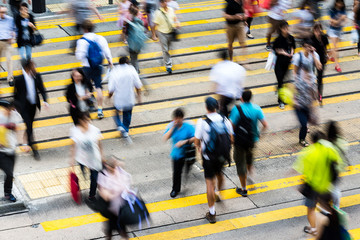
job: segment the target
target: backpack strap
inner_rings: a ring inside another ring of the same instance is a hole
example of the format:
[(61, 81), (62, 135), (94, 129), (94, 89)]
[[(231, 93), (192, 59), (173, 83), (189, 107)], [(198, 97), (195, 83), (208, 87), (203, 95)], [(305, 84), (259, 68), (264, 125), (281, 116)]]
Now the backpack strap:
[(240, 105), (238, 105), (236, 106), (240, 116), (240, 120), (241, 119), (247, 118), (246, 117)]

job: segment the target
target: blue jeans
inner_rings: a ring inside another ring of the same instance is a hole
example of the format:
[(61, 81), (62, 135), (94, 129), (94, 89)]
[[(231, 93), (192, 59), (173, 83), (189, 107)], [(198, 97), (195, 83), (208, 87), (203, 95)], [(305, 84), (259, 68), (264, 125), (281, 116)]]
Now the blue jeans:
[(132, 108), (125, 110), (124, 108), (123, 112), (122, 117), (123, 115), (123, 121), (121, 121), (119, 114), (119, 112), (116, 108), (115, 113), (114, 120), (117, 126), (119, 127), (123, 127), (126, 131), (127, 132), (129, 132), (129, 127), (131, 122), (132, 112)]
[(301, 125), (300, 131), (299, 134), (299, 140), (305, 140), (307, 133), (307, 125), (309, 118), (309, 113), (310, 115), (309, 108), (305, 107), (306, 108), (295, 108), (296, 113), (299, 121)]
[(22, 60), (24, 59), (25, 60), (30, 60), (32, 57), (32, 46), (30, 45), (26, 45), (19, 48), (19, 53)]

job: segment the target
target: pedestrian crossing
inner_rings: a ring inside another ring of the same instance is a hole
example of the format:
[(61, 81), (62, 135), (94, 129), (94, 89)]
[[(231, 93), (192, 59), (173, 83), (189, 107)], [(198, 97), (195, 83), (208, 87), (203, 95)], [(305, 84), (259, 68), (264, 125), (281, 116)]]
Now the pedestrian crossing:
[[(173, 76), (163, 75), (165, 68), (160, 66), (154, 59), (161, 58), (161, 53), (153, 47), (138, 57), (144, 62), (141, 73), (148, 76), (148, 89), (153, 91), (143, 104), (134, 107), (134, 123), (130, 131), (131, 136), (139, 137), (148, 134), (155, 135), (164, 130), (170, 119), (170, 111), (178, 106), (195, 110), (188, 117), (195, 120), (204, 114), (203, 103), (205, 96), (213, 96), (207, 71), (220, 60), (215, 56), (215, 52), (226, 47), (224, 29), (209, 30), (202, 27), (225, 22), (223, 18), (216, 18), (223, 7), (224, 1), (206, 1), (182, 5), (179, 13), (184, 18), (182, 27), (199, 27), (198, 31), (185, 32), (180, 35), (180, 39), (186, 39), (193, 43), (196, 39), (221, 38), (218, 42), (209, 41), (201, 46), (197, 42), (190, 46), (185, 41), (175, 45), (176, 49), (171, 51), (172, 55), (178, 56), (173, 68), (175, 72)], [(50, 151), (70, 145), (71, 141), (67, 137), (68, 129), (72, 122), (68, 115), (66, 99), (63, 95), (64, 87), (72, 81), (63, 74), (57, 74), (80, 66), (80, 63), (67, 61), (69, 51), (64, 44), (71, 40), (77, 39), (81, 36), (54, 37), (45, 40), (43, 47), (37, 49), (33, 54), (35, 61), (39, 60), (38, 71), (44, 74), (45, 85), (49, 91), (49, 102), (57, 111), (48, 115), (42, 113), (34, 123), (37, 132), (42, 134), (37, 144), (38, 149)], [(179, 239), (204, 238), (227, 232), (274, 223), (291, 219), (302, 218), (306, 215), (306, 209), (297, 202), (294, 206), (250, 214), (246, 211), (235, 216), (226, 214), (220, 216), (220, 221), (213, 225), (205, 224), (203, 220), (196, 219), (187, 226), (155, 228), (138, 231), (139, 235), (131, 239)], [(268, 116), (279, 114), (288, 115), (293, 109), (287, 105), (284, 111), (276, 107), (276, 97), (273, 96), (275, 80), (274, 74), (263, 69), (268, 53), (264, 51), (265, 37), (246, 41), (249, 46), (247, 54), (234, 57), (236, 62), (256, 62), (250, 66), (251, 70), (247, 71), (247, 87), (251, 88), (255, 96), (264, 106), (264, 113)], [(351, 49), (355, 46), (346, 35), (339, 45), (344, 50), (339, 60), (345, 65), (343, 74), (334, 74), (330, 69), (324, 79), (325, 89), (330, 89), (323, 101), (324, 108), (335, 106), (345, 107), (350, 103), (357, 103), (360, 99), (360, 88), (355, 88), (360, 78), (358, 70), (353, 67), (360, 59)], [(184, 209), (190, 209), (201, 206), (206, 209), (206, 195), (202, 193), (159, 202), (151, 198), (147, 206), (151, 213), (159, 213)], [(107, 220), (97, 213), (41, 222), (44, 237), (48, 233), (99, 223)], [(301, 176), (283, 177), (277, 175), (274, 179), (253, 184), (248, 187), (250, 197), (258, 194), (287, 189), (295, 192), (295, 187), (301, 184)], [(105, 140), (119, 138), (119, 132), (114, 131), (111, 118), (114, 114), (110, 106), (104, 110), (105, 119), (96, 123), (101, 129)], [(38, 21), (39, 29), (49, 31), (59, 26), (70, 27), (74, 25), (71, 18), (66, 18), (60, 21), (54, 20)], [(300, 148), (291, 150), (277, 149), (267, 156), (262, 153), (257, 155), (257, 161), (270, 160), (286, 156), (295, 156)], [(342, 208), (357, 207), (360, 203), (360, 193), (341, 198)], [(223, 202), (242, 199), (232, 188), (221, 191)], [(342, 176), (345, 180), (360, 173), (360, 165), (349, 166)], [(58, 192), (53, 188), (45, 195), (28, 194), (32, 200), (57, 195), (65, 191)], [(94, 20), (100, 25), (118, 21), (115, 13), (104, 14), (105, 22)], [(156, 119), (147, 119), (150, 124), (142, 124), (138, 119), (154, 112), (162, 114)], [(208, 13), (215, 14), (203, 19), (185, 19), (190, 14)], [(269, 26), (266, 22), (252, 25), (252, 31), (265, 31)], [(278, 141), (282, 143), (266, 143), (275, 146), (287, 144), (288, 139), (275, 140), (271, 138), (272, 132), (263, 141)], [(120, 34), (120, 30), (99, 32), (109, 39)], [(352, 146), (358, 146), (360, 134), (356, 132), (349, 138)], [(10, 96), (14, 89), (10, 87), (0, 87), (1, 96)], [(109, 44), (113, 52), (117, 52), (119, 48), (126, 45), (117, 41)], [(26, 177), (30, 178), (34, 173), (17, 176), (26, 191)], [(355, 239), (360, 239), (360, 229), (354, 228), (351, 233)], [(358, 115), (349, 125), (357, 127)], [(343, 31), (350, 32), (352, 27), (347, 25)], [(57, 57), (56, 63), (45, 60)], [(332, 69), (334, 64), (329, 62), (327, 68)], [(0, 77), (5, 78), (8, 73), (2, 72)], [(260, 13), (257, 17), (264, 17), (267, 13)], [(90, 116), (95, 120), (97, 115), (94, 113)], [(12, 60), (18, 60), (19, 56), (15, 55)], [(297, 22), (292, 20), (288, 22), (292, 25)], [(48, 129), (59, 128), (58, 132)], [(321, 20), (329, 20), (328, 15)], [(67, 173), (69, 168), (61, 168)], [(297, 10), (292, 8), (288, 14)], [(283, 131), (279, 138), (286, 135)], [(69, 185), (64, 179), (63, 185)], [(191, 92), (199, 94), (191, 96)], [(109, 93), (105, 90), (104, 97)], [(51, 179), (45, 179), (49, 184)], [(21, 74), (18, 70), (15, 75)], [(239, 47), (237, 42), (234, 47)], [(40, 188), (45, 188), (39, 183)], [(147, 44), (153, 44), (152, 40)], [(197, 70), (203, 70), (196, 74)]]

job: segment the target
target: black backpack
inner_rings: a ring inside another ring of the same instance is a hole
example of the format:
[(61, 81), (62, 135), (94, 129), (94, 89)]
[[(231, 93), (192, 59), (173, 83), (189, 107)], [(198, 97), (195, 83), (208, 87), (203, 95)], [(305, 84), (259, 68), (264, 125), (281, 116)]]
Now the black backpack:
[(223, 163), (228, 162), (230, 167), (231, 160), (230, 157), (231, 142), (230, 135), (227, 130), (226, 128), (225, 121), (225, 117), (223, 117), (223, 121), (220, 123), (221, 124), (212, 122), (207, 116), (205, 120), (210, 127), (210, 131), (209, 134), (210, 138), (208, 142), (204, 144), (206, 145), (205, 153), (209, 157), (210, 161), (219, 161)]
[(250, 118), (246, 117), (241, 107), (242, 106), (236, 106), (238, 111), (240, 115), (240, 119), (234, 130), (235, 136), (235, 145), (246, 148), (250, 148), (254, 147), (254, 132), (252, 120)]

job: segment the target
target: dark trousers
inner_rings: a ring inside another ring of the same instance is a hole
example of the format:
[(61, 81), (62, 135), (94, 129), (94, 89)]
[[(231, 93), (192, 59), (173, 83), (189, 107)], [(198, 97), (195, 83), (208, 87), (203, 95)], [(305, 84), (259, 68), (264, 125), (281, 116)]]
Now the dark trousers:
[(130, 59), (131, 63), (138, 73), (140, 73), (138, 61), (138, 58), (139, 52), (134, 52), (136, 51), (129, 50), (130, 55)]
[[(283, 87), (284, 79), (287, 73), (289, 68), (290, 62), (279, 62), (277, 61), (274, 69), (278, 84), (278, 90), (282, 88)], [(278, 102), (281, 103), (283, 102), (278, 97)]]
[(176, 192), (180, 192), (181, 188), (181, 178), (182, 172), (185, 162), (185, 158), (180, 158), (182, 159), (174, 160), (172, 161), (173, 165), (173, 185), (172, 190)]
[(0, 152), (0, 169), (2, 169), (5, 173), (4, 191), (5, 195), (11, 194), (12, 190), (13, 182), (13, 174), (15, 162), (15, 155), (10, 155)]
[[(357, 31), (359, 38), (357, 45), (358, 49), (358, 53), (360, 53), (360, 29), (357, 29)], [(360, 21), (358, 21), (357, 23), (359, 26), (360, 22)]]
[(310, 113), (309, 108), (295, 108), (296, 113), (301, 126), (299, 134), (299, 140), (305, 140), (307, 133), (307, 124), (309, 119)]
[(37, 107), (36, 104), (32, 104), (29, 102), (27, 100), (23, 111), (20, 113), (23, 119), (26, 126), (26, 131), (28, 144), (34, 151), (33, 143), (34, 145), (33, 130), (33, 124)]
[(252, 17), (248, 17), (246, 21), (248, 28), (247, 34), (250, 34), (250, 29), (253, 18)]
[(318, 89), (319, 99), (321, 95), (322, 97), (323, 95), (323, 75), (325, 68), (325, 63), (324, 65), (323, 63), (322, 68), (321, 70), (317, 70), (317, 79)]
[(221, 95), (220, 97), (219, 108), (220, 114), (224, 115), (222, 116), (228, 117), (229, 115), (228, 105), (230, 105), (234, 100), (234, 99), (224, 96)]
[[(90, 188), (89, 197), (95, 197), (96, 193), (97, 185), (98, 172), (95, 170), (90, 169)], [(84, 173), (84, 167), (86, 166), (79, 164), (82, 172)]]
[(78, 118), (78, 116), (80, 112), (77, 108), (74, 108), (70, 107), (70, 114), (74, 123), (74, 125), (77, 125), (79, 123)]
[(132, 108), (126, 110), (124, 109), (122, 113), (123, 113), (122, 116), (123, 120), (121, 121), (118, 110), (115, 110), (115, 113), (114, 120), (117, 126), (120, 127), (120, 126), (124, 128), (127, 131), (125, 132), (129, 132), (129, 127), (131, 122), (132, 112)]

